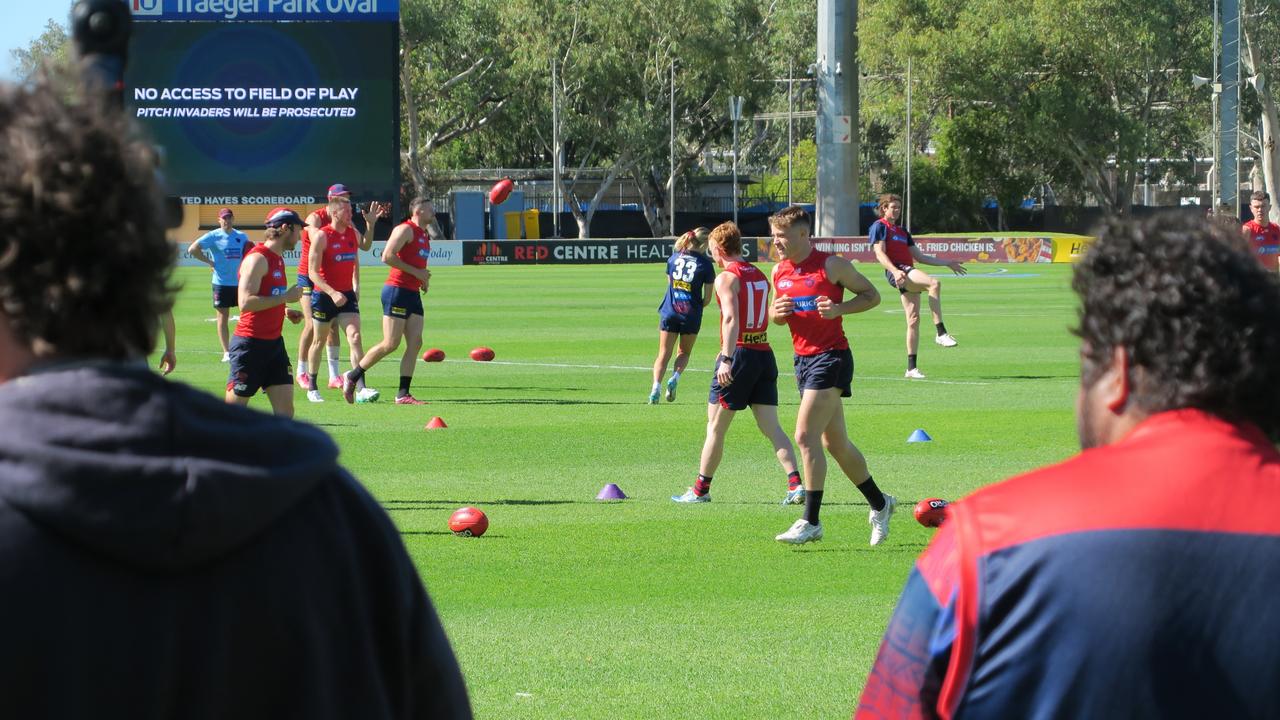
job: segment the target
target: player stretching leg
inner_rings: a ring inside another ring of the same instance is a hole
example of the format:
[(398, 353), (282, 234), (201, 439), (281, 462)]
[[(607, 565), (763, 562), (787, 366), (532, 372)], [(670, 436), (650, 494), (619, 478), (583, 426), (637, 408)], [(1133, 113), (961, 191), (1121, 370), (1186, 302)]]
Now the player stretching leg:
[(410, 386), (423, 336), (424, 313), (421, 295), (428, 291), (430, 272), (427, 268), (430, 250), (429, 236), (423, 228), (435, 220), (432, 204), (426, 198), (416, 198), (411, 205), (411, 218), (393, 229), (381, 258), (391, 269), (382, 291), (383, 319), (383, 339), (368, 352), (344, 377), (343, 396), (349, 404), (356, 398), (356, 385), (375, 364), (397, 349), (403, 336), (406, 342), (406, 349), (400, 363), (400, 383), (395, 403), (407, 405), (426, 404), (410, 395)]
[[(310, 276), (314, 287), (312, 298), (312, 317), (314, 332), (309, 361), (312, 367), (317, 366), (331, 326), (336, 322), (345, 332), (352, 352), (353, 364), (357, 364), (363, 355), (359, 323), (359, 307), (355, 279), (358, 274), (358, 252), (359, 242), (354, 228), (350, 226), (351, 204), (347, 197), (339, 196), (331, 200), (328, 209), (332, 223), (319, 230), (309, 229), (311, 240), (309, 255)], [(357, 383), (356, 401), (369, 402), (376, 400), (380, 394), (376, 390), (365, 387), (363, 377)], [(308, 401), (323, 402), (316, 386), (315, 374), (309, 374)]]
[(227, 385), (226, 403), (246, 405), (259, 388), (265, 390), (275, 415), (294, 417), (292, 382), (288, 357), (281, 332), (286, 314), (295, 324), (303, 318), (300, 311), (285, 308), (285, 303), (297, 302), (304, 292), (296, 285), (289, 287), (282, 254), (296, 246), (302, 232), (303, 220), (290, 208), (275, 208), (267, 217), (263, 243), (252, 248), (247, 254), (240, 269), (237, 300), (242, 313), (230, 346), (230, 374)]
[[(846, 259), (815, 250), (810, 240), (810, 215), (800, 207), (792, 205), (769, 218), (773, 250), (780, 259), (772, 274), (777, 293), (771, 312), (773, 323), (789, 325), (793, 339), (797, 385), (802, 395), (797, 419), (796, 442), (800, 449), (806, 488), (804, 515), (790, 529), (775, 538), (782, 542), (799, 544), (822, 538), (823, 532), (819, 517), (827, 469), (824, 446), (870, 504), (871, 546), (881, 543), (887, 536), (896, 501), (893, 496), (882, 493), (871, 476), (865, 458), (848, 436), (841, 397), (850, 397), (854, 364), (840, 316), (867, 311), (880, 303), (879, 293)], [(846, 289), (854, 296), (843, 302)]]
[(673, 253), (667, 263), (668, 288), (659, 309), (660, 317), (660, 341), (658, 354), (653, 367), (653, 383), (648, 400), (650, 405), (658, 402), (662, 379), (673, 349), (679, 340), (679, 350), (675, 360), (673, 374), (666, 384), (665, 398), (669, 402), (674, 401), (677, 385), (681, 374), (687, 366), (701, 323), (703, 308), (710, 303), (712, 295), (711, 284), (715, 277), (714, 267), (705, 254), (708, 232), (706, 228), (699, 227), (684, 234), (676, 241)]
[(768, 280), (755, 266), (741, 260), (741, 234), (736, 224), (727, 221), (711, 231), (709, 238), (712, 257), (724, 271), (715, 280), (715, 296), (721, 312), (721, 350), (716, 362), (709, 400), (707, 434), (702, 452), (697, 481), (687, 492), (671, 499), (683, 503), (710, 502), (709, 491), (713, 476), (722, 458), (726, 433), (737, 411), (750, 406), (760, 431), (771, 443), (788, 479), (788, 490), (784, 504), (804, 502), (804, 495), (791, 442), (777, 419), (777, 361), (767, 340), (768, 313), (770, 288)]
[(917, 367), (921, 293), (926, 291), (936, 332), (935, 343), (944, 347), (954, 347), (958, 343), (946, 330), (942, 317), (940, 294), (940, 281), (914, 266), (920, 264), (948, 267), (957, 275), (965, 275), (966, 271), (960, 262), (943, 260), (922, 253), (907, 230), (897, 225), (902, 209), (901, 199), (896, 194), (884, 194), (879, 197), (878, 209), (882, 217), (873, 224), (869, 231), (869, 238), (878, 260), (885, 269), (885, 275), (890, 285), (899, 291), (906, 318), (907, 369), (904, 376), (909, 379), (925, 379)]

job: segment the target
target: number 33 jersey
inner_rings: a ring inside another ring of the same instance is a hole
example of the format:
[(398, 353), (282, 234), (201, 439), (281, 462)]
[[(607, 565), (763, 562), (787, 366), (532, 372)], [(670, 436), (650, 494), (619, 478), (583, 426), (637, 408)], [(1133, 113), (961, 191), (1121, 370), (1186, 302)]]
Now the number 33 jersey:
[(710, 260), (702, 254), (678, 252), (672, 255), (667, 262), (668, 290), (659, 309), (660, 314), (663, 318), (684, 321), (700, 321), (703, 308), (704, 285), (715, 281), (715, 270)]

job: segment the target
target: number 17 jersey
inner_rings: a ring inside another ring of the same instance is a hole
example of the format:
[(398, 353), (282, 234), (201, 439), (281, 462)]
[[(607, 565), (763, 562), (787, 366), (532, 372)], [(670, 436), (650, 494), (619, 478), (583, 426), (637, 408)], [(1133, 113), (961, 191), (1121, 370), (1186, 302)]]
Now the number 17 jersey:
[[(750, 263), (744, 262), (733, 262), (725, 266), (724, 271), (738, 276), (739, 284), (737, 295), (737, 315), (739, 322), (739, 333), (736, 343), (737, 347), (760, 350), (770, 350), (767, 334), (770, 287), (768, 279), (760, 270)], [(717, 305), (721, 301), (717, 293)]]

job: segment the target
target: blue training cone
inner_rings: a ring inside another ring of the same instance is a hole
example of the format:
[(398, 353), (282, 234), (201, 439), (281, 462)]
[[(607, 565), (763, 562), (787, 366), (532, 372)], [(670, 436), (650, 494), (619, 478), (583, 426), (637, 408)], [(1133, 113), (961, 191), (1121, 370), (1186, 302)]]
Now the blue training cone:
[(909, 443), (926, 442), (930, 442), (932, 439), (924, 429), (917, 429), (911, 433), (907, 441)]

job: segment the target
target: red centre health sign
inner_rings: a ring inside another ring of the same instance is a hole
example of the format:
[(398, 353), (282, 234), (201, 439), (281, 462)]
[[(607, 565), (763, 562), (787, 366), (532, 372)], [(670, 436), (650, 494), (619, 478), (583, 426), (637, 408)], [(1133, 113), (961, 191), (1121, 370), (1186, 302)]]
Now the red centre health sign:
[[(913, 239), (923, 253), (948, 261), (1000, 263), (1015, 262), (1053, 262), (1054, 240), (1048, 237), (952, 237), (920, 236)], [(815, 248), (823, 252), (834, 253), (853, 261), (864, 262), (876, 262), (876, 256), (867, 237), (813, 238)]]

